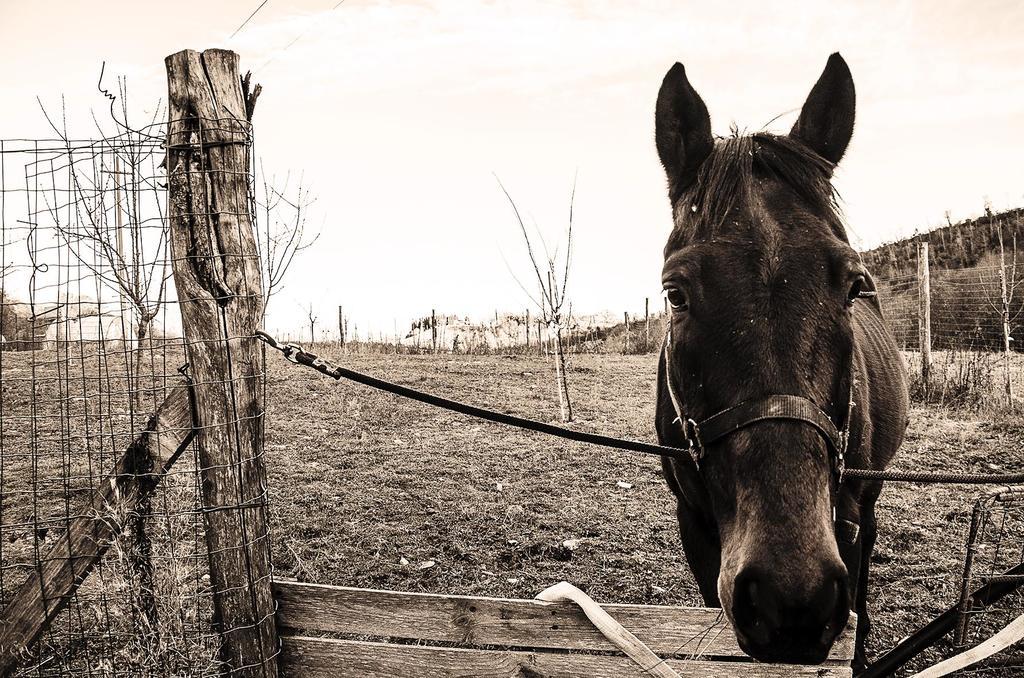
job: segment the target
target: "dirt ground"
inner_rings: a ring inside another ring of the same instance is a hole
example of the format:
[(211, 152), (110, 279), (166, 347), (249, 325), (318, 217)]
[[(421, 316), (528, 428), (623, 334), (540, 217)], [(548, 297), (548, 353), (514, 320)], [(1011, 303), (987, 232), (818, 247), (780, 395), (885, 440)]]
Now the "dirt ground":
[[(528, 598), (555, 581), (570, 580), (600, 601), (701, 605), (681, 550), (671, 498), (656, 458), (595, 448), (473, 420), (349, 383), (339, 383), (285, 362), (270, 359), (268, 452), (277, 573), (308, 581), (352, 586)], [(873, 558), (870, 604), (874, 625), (869, 651), (879, 654), (957, 601), (967, 530), (973, 503), (987, 488), (890, 483), (880, 499), (878, 545)], [(345, 366), (483, 406), (548, 421), (558, 418), (551, 363), (542, 356), (346, 355)], [(952, 412), (933, 406), (914, 406), (907, 438), (895, 469), (997, 471), (1024, 467), (1024, 434), (1019, 419)], [(571, 381), (579, 429), (651, 441), (657, 355), (581, 355), (573, 358)]]
[[(267, 452), (276, 574), (305, 581), (374, 588), (529, 598), (555, 581), (569, 580), (602, 602), (701, 605), (681, 550), (671, 497), (656, 458), (581, 445), (466, 418), (345, 382), (336, 382), (269, 354)], [(0, 599), (33, 564), (35, 550), (51, 543), (77, 496), (83, 498), (112, 462), (110, 450), (124, 450), (134, 426), (125, 412), (123, 385), (88, 376), (92, 367), (67, 382), (83, 392), (62, 392), (52, 364), (33, 370), (25, 354), (4, 353), (0, 469), (0, 563)], [(890, 483), (879, 503), (879, 541), (873, 560), (870, 605), (875, 627), (868, 648), (877, 656), (958, 600), (968, 522), (975, 500), (989, 488)], [(354, 369), (471, 403), (547, 421), (558, 418), (551, 359), (536, 355), (340, 355), (330, 346), (316, 350)], [(1004, 471), (1024, 469), (1024, 428), (1021, 417), (916, 404), (905, 444), (894, 466), (898, 469)], [(657, 355), (590, 354), (573, 356), (570, 378), (579, 429), (654, 441), (652, 421)], [(200, 581), (198, 589), (159, 597), (182, 616), (184, 642), (204, 637), (199, 610), (208, 604), (194, 474), (187, 461), (163, 483), (150, 524), (156, 556), (178, 568), (158, 568), (169, 592), (182, 581)], [(1010, 536), (982, 547), (981, 556), (1022, 562), (1024, 509), (1011, 521), (998, 524)], [(68, 420), (103, 438), (94, 455), (62, 456), (64, 441), (89, 431), (56, 431), (40, 413), (50, 407), (54, 421)], [(95, 599), (130, 610), (136, 585), (114, 566), (107, 568), (121, 588), (94, 591)], [(94, 642), (111, 637), (112, 612), (68, 633)], [(154, 370), (175, 379), (181, 355), (168, 355)], [(1024, 611), (1024, 599), (1017, 597), (989, 627)], [(948, 643), (914, 664), (915, 668), (950, 653)], [(136, 662), (150, 651), (143, 646), (121, 654)], [(201, 643), (182, 656), (204, 658), (210, 649)], [(96, 607), (82, 602), (75, 614)], [(988, 675), (1016, 675), (1005, 669)]]

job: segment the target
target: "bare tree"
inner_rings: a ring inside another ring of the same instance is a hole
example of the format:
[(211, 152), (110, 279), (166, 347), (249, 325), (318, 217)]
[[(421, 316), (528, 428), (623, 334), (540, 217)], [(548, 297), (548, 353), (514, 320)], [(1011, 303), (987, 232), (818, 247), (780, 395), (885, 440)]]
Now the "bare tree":
[(563, 333), (571, 317), (571, 304), (567, 303), (566, 289), (572, 262), (573, 216), (575, 185), (574, 181), (570, 197), (564, 264), (559, 262), (558, 249), (550, 255), (542, 236), (538, 234), (544, 259), (539, 260), (534, 243), (529, 234), (516, 203), (498, 179), (499, 185), (511, 206), (523, 237), (529, 259), (536, 278), (537, 296), (532, 295), (516, 277), (516, 282), (538, 309), (542, 320), (553, 331), (555, 347), (556, 380), (562, 421), (573, 422), (573, 408), (569, 390)]
[[(118, 79), (119, 97), (103, 91), (111, 100), (111, 117), (120, 129), (117, 133), (105, 133), (99, 122), (95, 122), (100, 138), (94, 144), (91, 162), (69, 161), (68, 171), (71, 187), (75, 219), (62, 219), (61, 205), (47, 205), (59, 234), (76, 260), (92, 275), (97, 285), (113, 290), (119, 297), (121, 317), (130, 319), (134, 346), (133, 366), (129, 387), (137, 413), (143, 412), (140, 380), (145, 341), (152, 336), (154, 323), (165, 303), (170, 272), (169, 236), (165, 218), (164, 187), (160, 180), (162, 161), (159, 144), (162, 137), (150, 133), (155, 122), (163, 116), (162, 107), (158, 105), (148, 126), (138, 129), (128, 126), (127, 94), (124, 81)], [(44, 108), (43, 114), (67, 148), (69, 160), (76, 157), (65, 125), (56, 125)], [(72, 318), (58, 307), (55, 319), (59, 338), (62, 325)], [(114, 109), (115, 101), (120, 101), (122, 118), (118, 119)], [(97, 306), (96, 313), (102, 316), (102, 310)]]
[(307, 318), (309, 322), (310, 332), (310, 342), (315, 344), (315, 324), (318, 319), (318, 316), (314, 314), (314, 310), (311, 302), (307, 307), (306, 312)]
[(263, 287), (265, 298), (265, 309), (273, 295), (283, 289), (284, 276), (299, 253), (313, 246), (321, 232), (307, 233), (307, 217), (309, 208), (317, 201), (304, 184), (301, 174), (293, 189), (291, 173), (286, 174), (283, 181), (278, 182), (275, 176), (268, 177), (261, 165), (262, 200), (257, 200), (258, 217), (256, 221), (256, 240), (263, 278)]
[(1017, 251), (1016, 234), (1013, 233), (1011, 263), (1007, 265), (1001, 222), (995, 220), (990, 205), (986, 204), (985, 211), (988, 218), (996, 224), (999, 252), (999, 266), (998, 270), (999, 288), (998, 299), (987, 299), (993, 311), (999, 315), (1003, 345), (1004, 365), (1004, 387), (1009, 408), (1014, 408), (1014, 399), (1011, 369), (1011, 343), (1014, 339), (1011, 335), (1011, 323), (1016, 320), (1024, 309), (1024, 304), (1020, 304), (1018, 309), (1012, 309), (1017, 289), (1022, 282), (1017, 276)]

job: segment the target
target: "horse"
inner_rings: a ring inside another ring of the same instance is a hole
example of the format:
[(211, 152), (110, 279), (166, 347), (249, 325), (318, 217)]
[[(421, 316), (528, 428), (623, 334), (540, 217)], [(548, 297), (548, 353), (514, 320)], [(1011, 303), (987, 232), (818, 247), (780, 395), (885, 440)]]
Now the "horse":
[(868, 571), (877, 531), (875, 507), (883, 483), (843, 477), (843, 467), (884, 469), (897, 453), (907, 426), (908, 397), (905, 366), (883, 317), (873, 280), (848, 238), (831, 176), (853, 136), (855, 88), (847, 62), (833, 53), (787, 136), (761, 132), (713, 138), (708, 110), (678, 62), (665, 75), (656, 103), (655, 145), (666, 174), (674, 222), (664, 252), (662, 279), (670, 310), (657, 379), (656, 430), (661, 444), (690, 450), (691, 454), (663, 458), (663, 474), (674, 496), (683, 550), (706, 606), (723, 607), (743, 651), (759, 660), (806, 664), (823, 662), (854, 608), (858, 615), (854, 668), (866, 666), (864, 642), (870, 628), (867, 605)]

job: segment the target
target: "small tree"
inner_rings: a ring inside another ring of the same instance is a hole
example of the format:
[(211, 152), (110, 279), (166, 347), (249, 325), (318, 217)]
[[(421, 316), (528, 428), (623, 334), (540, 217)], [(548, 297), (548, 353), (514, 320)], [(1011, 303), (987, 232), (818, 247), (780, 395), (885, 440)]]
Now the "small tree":
[(535, 274), (538, 296), (532, 295), (516, 277), (516, 282), (540, 312), (541, 320), (548, 325), (554, 335), (555, 351), (556, 380), (562, 422), (573, 422), (573, 408), (569, 390), (563, 333), (571, 317), (571, 304), (567, 303), (566, 293), (572, 258), (573, 216), (575, 185), (574, 181), (570, 197), (564, 266), (558, 262), (558, 249), (551, 256), (542, 237), (538, 235), (545, 259), (539, 262), (534, 246), (515, 201), (499, 180), (499, 185), (511, 206), (523, 237), (530, 263)]
[(1024, 309), (1024, 303), (1017, 309), (1012, 309), (1015, 295), (1021, 281), (1017, 276), (1017, 253), (1016, 234), (1013, 233), (1011, 262), (1008, 268), (1001, 222), (995, 220), (990, 205), (986, 205), (985, 210), (987, 217), (996, 224), (999, 253), (999, 264), (998, 268), (999, 290), (998, 298), (987, 300), (993, 311), (999, 315), (1002, 341), (1004, 369), (1004, 385), (1008, 406), (1012, 409), (1014, 405), (1014, 399), (1011, 369), (1011, 343), (1014, 339), (1011, 335), (1011, 323), (1015, 321)]
[(286, 174), (282, 182), (272, 176), (268, 177), (261, 165), (260, 178), (263, 199), (257, 201), (256, 240), (263, 278), (264, 312), (272, 297), (282, 289), (285, 275), (297, 255), (315, 244), (321, 232), (307, 233), (307, 217), (309, 208), (317, 201), (304, 184), (301, 174), (293, 189), (291, 174)]
[(315, 315), (312, 303), (310, 303), (306, 309), (307, 313), (306, 313), (309, 324), (310, 332), (310, 342), (315, 344), (315, 324), (318, 319), (318, 315)]

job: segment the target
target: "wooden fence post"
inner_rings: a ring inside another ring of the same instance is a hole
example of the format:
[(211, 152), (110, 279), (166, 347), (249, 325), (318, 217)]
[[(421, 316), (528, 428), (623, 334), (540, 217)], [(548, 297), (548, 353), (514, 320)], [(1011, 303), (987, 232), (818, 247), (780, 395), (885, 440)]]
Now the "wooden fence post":
[(219, 656), (233, 677), (276, 677), (279, 646), (270, 578), (270, 544), (264, 459), (263, 357), (255, 332), (263, 321), (263, 294), (249, 198), (251, 168), (249, 123), (258, 90), (242, 92), (237, 53), (214, 49), (200, 53), (189, 49), (166, 57), (169, 120), (167, 142), (168, 211), (173, 273), (179, 300), (187, 357), (194, 376), (203, 512), (216, 626), (222, 640)]
[(924, 389), (928, 389), (930, 374), (931, 324), (929, 257), (929, 243), (923, 240), (918, 246), (918, 273), (919, 295), (919, 347), (921, 359), (921, 376)]
[(40, 557), (38, 565), (13, 593), (0, 613), (0, 676), (11, 676), (21, 660), (30, 658), (30, 648), (64, 608), (122, 529), (124, 518), (139, 509), (139, 504), (154, 491), (155, 487), (185, 450), (193, 437), (190, 400), (187, 386), (173, 389), (151, 418), (145, 429), (127, 448), (105, 480), (98, 483), (87, 502), (68, 523), (66, 532), (57, 538)]
[[(1011, 369), (1011, 298), (1013, 294), (1013, 289), (1017, 284), (1016, 280), (1008, 281), (1004, 243), (1001, 224), (999, 224), (998, 237), (1000, 260), (999, 276), (1000, 286), (1000, 308), (1002, 339), (1003, 340), (1004, 384), (1008, 407), (1012, 410), (1014, 406), (1014, 399)], [(1016, 240), (1014, 240), (1014, 248), (1013, 253), (1015, 270), (1016, 254)], [(996, 220), (991, 217), (991, 210), (988, 210), (991, 222)]]
[(628, 354), (630, 346), (630, 324), (628, 312), (624, 312), (624, 343), (623, 354)]
[(338, 308), (339, 345), (340, 347), (344, 347), (345, 343), (345, 326), (343, 308), (340, 304)]
[(434, 309), (432, 309), (431, 314), (431, 324), (432, 346), (432, 350), (435, 354), (437, 351), (437, 334), (436, 313)]
[(530, 341), (530, 312), (528, 307), (525, 312), (525, 340), (526, 352), (529, 353)]
[(645, 351), (650, 349), (650, 322), (649, 301), (649, 297), (645, 297)]

